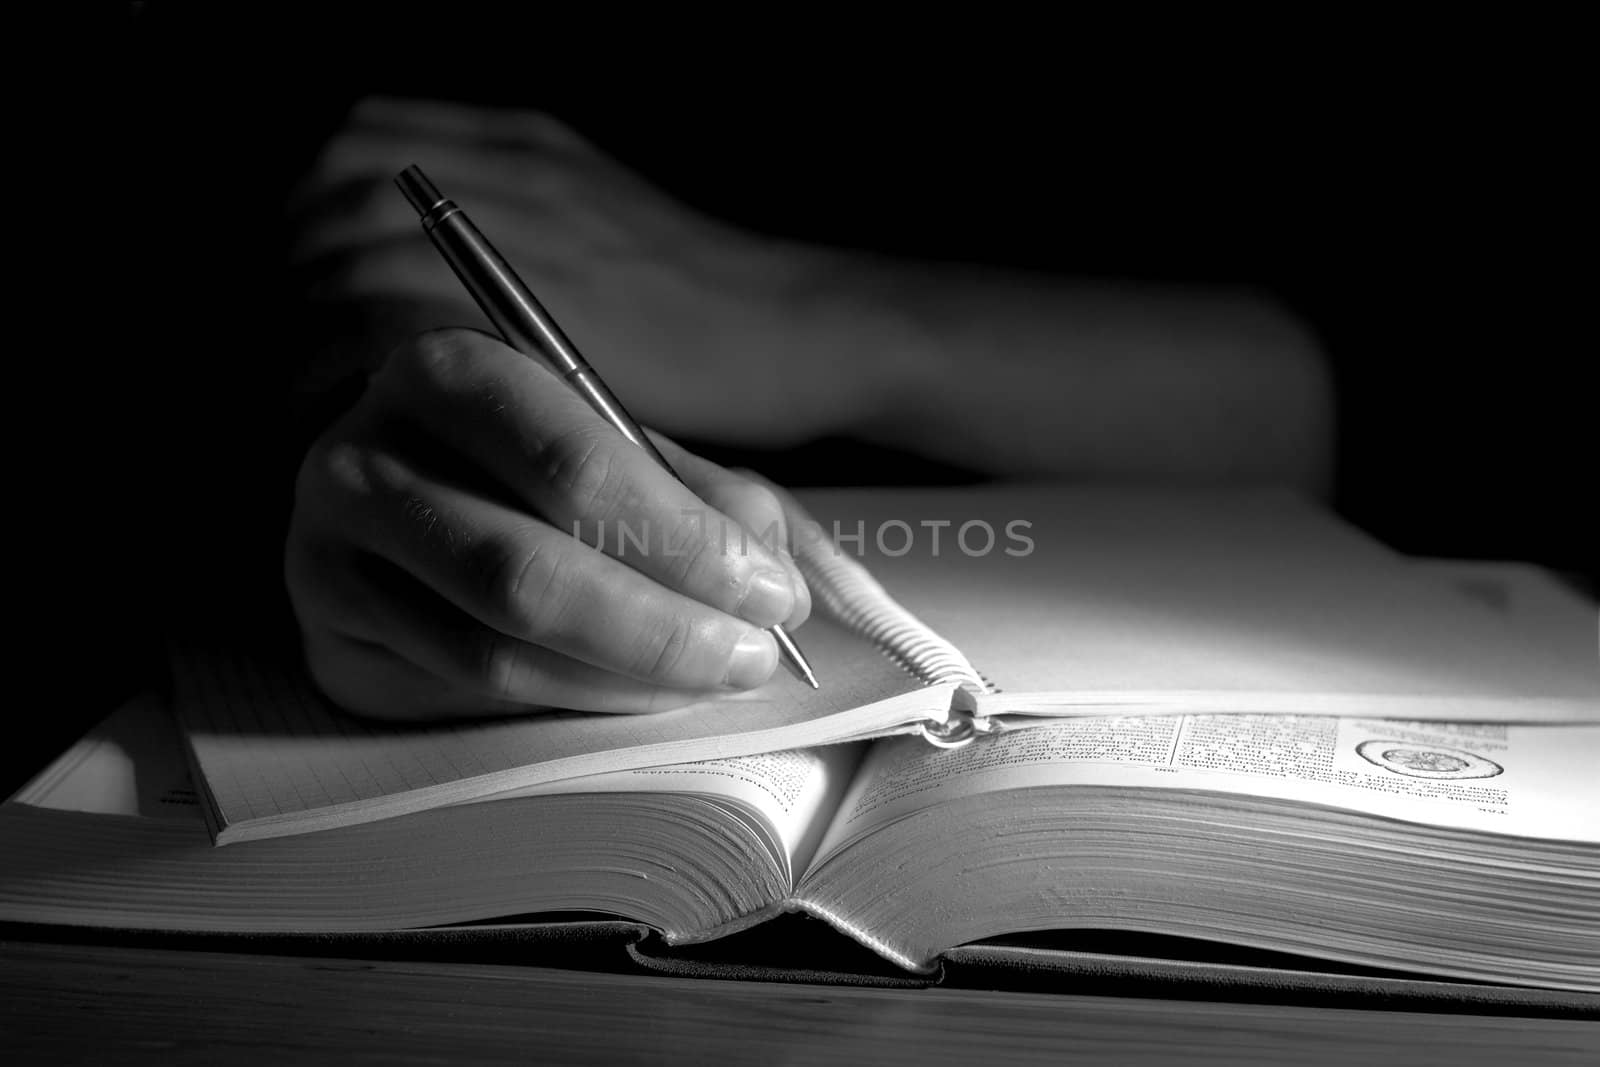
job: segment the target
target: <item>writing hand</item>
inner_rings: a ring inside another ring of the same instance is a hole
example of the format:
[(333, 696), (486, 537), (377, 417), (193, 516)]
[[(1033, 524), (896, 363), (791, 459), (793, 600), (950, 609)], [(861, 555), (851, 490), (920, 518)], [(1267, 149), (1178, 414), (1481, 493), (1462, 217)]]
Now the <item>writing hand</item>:
[(804, 581), (787, 555), (783, 508), (773, 491), (655, 439), (689, 486), (685, 487), (597, 416), (581, 398), (538, 364), (485, 334), (446, 329), (417, 337), (393, 352), (357, 404), (312, 447), (300, 469), (285, 561), (286, 578), (313, 675), (332, 698), (354, 711), (397, 719), (546, 708), (640, 712), (669, 709), (716, 692), (757, 686), (771, 676), (779, 656), (766, 627), (802, 623), (811, 607)]

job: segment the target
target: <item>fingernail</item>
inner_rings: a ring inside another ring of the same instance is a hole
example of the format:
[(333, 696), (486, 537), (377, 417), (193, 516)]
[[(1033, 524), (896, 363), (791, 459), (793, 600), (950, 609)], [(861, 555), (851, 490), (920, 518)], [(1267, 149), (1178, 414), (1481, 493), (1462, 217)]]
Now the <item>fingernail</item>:
[(734, 648), (725, 679), (725, 685), (740, 689), (749, 689), (760, 685), (770, 678), (777, 665), (778, 654), (776, 644), (769, 635), (761, 631), (750, 631)]
[(795, 604), (793, 588), (789, 576), (783, 572), (772, 570), (764, 570), (756, 573), (751, 579), (737, 610), (739, 616), (749, 621), (765, 626), (776, 624), (787, 618), (792, 612)]

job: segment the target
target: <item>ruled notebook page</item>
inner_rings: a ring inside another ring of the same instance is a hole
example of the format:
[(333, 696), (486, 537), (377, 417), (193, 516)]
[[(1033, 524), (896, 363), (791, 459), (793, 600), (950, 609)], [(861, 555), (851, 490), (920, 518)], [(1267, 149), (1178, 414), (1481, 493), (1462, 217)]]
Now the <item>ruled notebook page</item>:
[(821, 617), (808, 623), (798, 635), (824, 686), (814, 691), (782, 669), (761, 689), (654, 715), (558, 713), (413, 726), (364, 720), (342, 713), (322, 698), (301, 669), (287, 662), (217, 649), (175, 655), (175, 706), (219, 844), (364, 822), (585, 774), (776, 751), (878, 734), (948, 712), (951, 686), (926, 686), (864, 641)]

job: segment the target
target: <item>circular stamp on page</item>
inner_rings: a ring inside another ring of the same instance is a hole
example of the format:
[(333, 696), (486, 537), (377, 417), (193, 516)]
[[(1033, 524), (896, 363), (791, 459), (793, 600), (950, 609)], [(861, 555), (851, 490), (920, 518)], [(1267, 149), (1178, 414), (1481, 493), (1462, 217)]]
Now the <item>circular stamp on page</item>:
[(1465, 750), (1425, 744), (1378, 739), (1361, 742), (1356, 748), (1357, 753), (1367, 761), (1394, 773), (1410, 777), (1430, 779), (1465, 779), (1494, 777), (1502, 773), (1504, 768), (1495, 762)]

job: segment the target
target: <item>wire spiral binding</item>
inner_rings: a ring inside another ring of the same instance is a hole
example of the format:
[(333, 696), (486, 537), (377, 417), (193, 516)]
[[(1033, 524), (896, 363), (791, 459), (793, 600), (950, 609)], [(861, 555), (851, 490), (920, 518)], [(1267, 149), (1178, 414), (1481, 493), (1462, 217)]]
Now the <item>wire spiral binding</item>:
[[(846, 627), (870, 640), (882, 653), (925, 684), (955, 683), (972, 694), (999, 692), (958, 649), (897, 603), (860, 563), (845, 555), (832, 541), (824, 537), (798, 545), (795, 559), (816, 600)], [(996, 732), (1000, 726), (989, 719), (957, 710), (946, 723), (926, 722), (920, 729), (925, 739), (941, 748), (962, 747), (980, 734)]]

